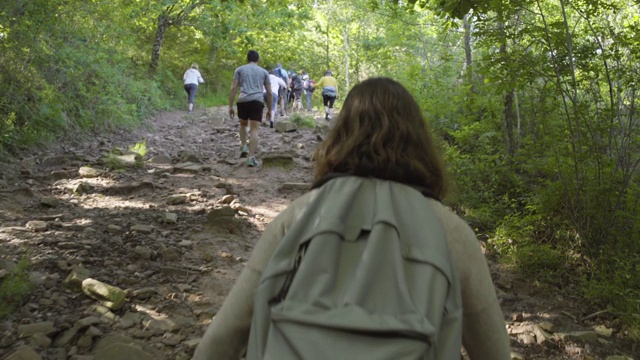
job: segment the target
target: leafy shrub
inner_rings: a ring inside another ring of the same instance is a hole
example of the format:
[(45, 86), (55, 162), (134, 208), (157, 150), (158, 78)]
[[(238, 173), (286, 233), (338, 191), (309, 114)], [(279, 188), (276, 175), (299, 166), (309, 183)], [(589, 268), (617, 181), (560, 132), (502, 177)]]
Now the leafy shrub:
[(298, 126), (304, 128), (315, 128), (316, 126), (314, 118), (309, 116), (304, 116), (299, 113), (294, 113), (290, 116), (289, 120), (294, 123)]
[(29, 260), (25, 257), (18, 265), (16, 271), (9, 274), (3, 278), (0, 284), (0, 319), (1, 319), (12, 313), (15, 308), (23, 303), (29, 294), (33, 287), (33, 285), (30, 281), (27, 269), (29, 265)]

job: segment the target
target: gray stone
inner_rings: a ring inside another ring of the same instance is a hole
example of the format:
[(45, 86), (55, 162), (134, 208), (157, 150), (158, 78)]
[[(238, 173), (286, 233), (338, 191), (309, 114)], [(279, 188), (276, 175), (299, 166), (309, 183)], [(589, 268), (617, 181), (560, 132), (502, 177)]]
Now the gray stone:
[(98, 337), (103, 336), (103, 332), (101, 330), (94, 326), (90, 326), (89, 329), (88, 327), (85, 334), (90, 336), (93, 337)]
[(158, 176), (163, 175), (167, 175), (172, 174), (174, 170), (173, 166), (163, 165), (157, 165), (147, 173)]
[(55, 338), (54, 342), (53, 343), (55, 347), (64, 347), (68, 345), (73, 339), (75, 337), (79, 330), (77, 327), (71, 327), (63, 332), (62, 334)]
[(146, 234), (151, 234), (153, 231), (153, 226), (140, 224), (137, 224), (131, 227), (131, 229), (132, 231), (141, 233)]
[(211, 210), (207, 215), (207, 219), (206, 224), (209, 229), (212, 230), (227, 232), (231, 234), (237, 234), (241, 232), (242, 226), (242, 221), (235, 217), (235, 210), (228, 206), (220, 208)]
[(587, 343), (594, 344), (598, 341), (598, 334), (593, 331), (575, 331), (568, 333), (558, 333), (557, 336), (564, 340), (579, 340)]
[(37, 334), (32, 335), (30, 339), (31, 344), (36, 348), (45, 349), (50, 347), (52, 343), (52, 341), (49, 337), (44, 334), (40, 333), (35, 333)]
[(94, 360), (94, 356), (88, 355), (77, 355), (77, 354), (70, 357), (70, 360)]
[(5, 269), (0, 269), (0, 279), (2, 279), (9, 274), (9, 271)]
[(84, 166), (79, 168), (78, 172), (80, 177), (83, 178), (95, 178), (101, 176), (103, 172), (94, 168), (86, 166)]
[(76, 185), (74, 189), (73, 188), (74, 193), (79, 194), (79, 195), (86, 194), (92, 191), (94, 188), (91, 184), (84, 182), (80, 182), (80, 183)]
[(538, 325), (532, 325), (532, 330), (536, 338), (536, 342), (539, 344), (542, 344), (547, 342), (551, 340), (552, 336), (548, 333)]
[(307, 183), (284, 183), (280, 185), (279, 190), (292, 190), (307, 191), (311, 188), (311, 184)]
[(247, 214), (251, 213), (251, 210), (248, 208), (238, 203), (235, 203), (231, 205), (231, 208), (235, 211), (239, 212), (243, 212)]
[(152, 157), (149, 161), (150, 163), (157, 164), (164, 164), (169, 165), (172, 163), (172, 159), (169, 156), (165, 155), (157, 155), (159, 156)]
[(26, 227), (26, 228), (36, 232), (41, 232), (46, 231), (48, 227), (47, 222), (43, 221), (35, 220), (34, 220), (27, 222)]
[(599, 335), (605, 337), (611, 337), (613, 333), (613, 329), (607, 328), (607, 327), (603, 325), (599, 325), (594, 327), (594, 331)]
[(79, 292), (82, 288), (82, 282), (90, 276), (89, 271), (82, 267), (78, 266), (74, 267), (63, 283), (68, 288)]
[(149, 298), (153, 296), (154, 295), (158, 294), (157, 290), (154, 288), (149, 287), (147, 288), (143, 288), (133, 291), (133, 296), (134, 298), (144, 300)]
[(194, 154), (184, 150), (183, 150), (178, 153), (180, 160), (180, 161), (185, 162), (200, 163), (202, 162), (197, 155)]
[(167, 261), (174, 261), (178, 260), (182, 258), (182, 253), (178, 250), (174, 248), (166, 248), (161, 251), (161, 255), (164, 260)]
[(183, 346), (184, 344), (188, 349), (193, 350), (196, 348), (202, 339), (203, 338), (197, 338), (195, 339), (190, 339), (186, 341), (183, 342)]
[(138, 313), (127, 312), (126, 314), (121, 317), (120, 322), (120, 327), (123, 329), (127, 329), (132, 327), (138, 324), (142, 318), (142, 315)]
[(168, 212), (162, 214), (161, 222), (168, 224), (176, 224), (178, 220), (178, 215), (174, 213)]
[(94, 350), (94, 360), (111, 360), (115, 359), (122, 360), (156, 360), (155, 356), (139, 347), (132, 344), (122, 343), (116, 343), (111, 345)]
[(99, 316), (100, 321), (107, 323), (112, 323), (116, 321), (117, 321), (118, 317), (105, 306), (101, 305), (94, 305), (87, 310), (86, 313), (90, 314), (94, 314), (98, 316)]
[(115, 359), (122, 360), (138, 360), (149, 359), (149, 355), (155, 360), (164, 360), (167, 358), (165, 354), (151, 346), (137, 341), (127, 336), (111, 334), (102, 338), (95, 346), (93, 350), (93, 354), (96, 360), (100, 359), (109, 360)]
[(297, 130), (297, 125), (294, 123), (290, 121), (286, 120), (280, 120), (282, 121), (277, 121), (275, 127), (276, 131), (281, 133), (295, 131)]
[(218, 202), (218, 203), (223, 204), (231, 204), (236, 198), (236, 196), (232, 195), (224, 195)]
[(177, 164), (173, 165), (174, 171), (174, 172), (193, 173), (193, 174), (198, 173), (202, 171), (202, 167), (201, 165), (190, 162), (185, 162)]
[(15, 351), (3, 360), (41, 360), (42, 358), (36, 351), (31, 348), (27, 346), (21, 346)]
[(165, 334), (162, 339), (162, 343), (168, 346), (175, 346), (179, 344), (184, 340), (184, 336), (176, 334)]
[(143, 321), (143, 325), (148, 329), (157, 333), (173, 332), (181, 329), (183, 327), (177, 322), (169, 318), (164, 319), (152, 319), (145, 321)]
[(106, 231), (111, 234), (116, 234), (122, 232), (122, 227), (115, 225), (111, 224), (107, 226)]
[(156, 331), (145, 330), (135, 329), (129, 332), (134, 338), (141, 339), (148, 339), (156, 335)]
[(175, 195), (170, 195), (167, 199), (166, 203), (169, 205), (177, 205), (185, 203), (188, 201), (188, 195), (184, 194), (173, 194)]
[(100, 324), (100, 319), (94, 316), (91, 316), (78, 320), (73, 326), (79, 329), (83, 329), (94, 325)]
[(532, 334), (526, 333), (524, 334), (519, 334), (518, 336), (519, 342), (520, 340), (523, 344), (528, 345), (536, 343), (536, 339)]
[(538, 324), (538, 326), (543, 330), (551, 333), (555, 332), (555, 325), (547, 321), (544, 321)]
[(125, 303), (126, 292), (119, 288), (111, 285), (106, 284), (94, 279), (88, 278), (82, 282), (82, 290), (86, 295), (95, 299), (101, 302), (101, 304), (110, 309), (118, 309)]
[(226, 207), (217, 208), (212, 210), (208, 213), (207, 218), (208, 220), (213, 219), (215, 219), (225, 217), (234, 217), (235, 215), (235, 210), (234, 210), (229, 206), (224, 206)]
[(59, 199), (55, 197), (45, 197), (40, 199), (40, 204), (47, 207), (53, 208), (58, 206), (59, 204)]
[(166, 266), (160, 267), (160, 271), (164, 274), (172, 276), (186, 276), (194, 274), (194, 272), (186, 269), (174, 267)]
[(91, 347), (93, 343), (93, 339), (91, 335), (86, 334), (80, 338), (77, 343), (78, 348), (81, 349), (87, 349)]
[(32, 324), (18, 325), (18, 336), (22, 338), (29, 337), (39, 333), (41, 334), (48, 335), (55, 333), (57, 330), (54, 325), (54, 323), (50, 321), (42, 322)]
[(141, 258), (145, 260), (151, 260), (155, 258), (156, 256), (156, 252), (147, 247), (141, 246), (137, 246), (134, 250), (135, 253)]
[(285, 152), (272, 152), (274, 153), (269, 153), (261, 157), (262, 162), (264, 166), (270, 167), (274, 167), (289, 168), (294, 166), (294, 158), (292, 154)]
[(13, 273), (17, 271), (18, 269), (18, 267), (16, 263), (10, 260), (6, 259), (0, 259), (0, 269), (5, 270), (10, 273)]

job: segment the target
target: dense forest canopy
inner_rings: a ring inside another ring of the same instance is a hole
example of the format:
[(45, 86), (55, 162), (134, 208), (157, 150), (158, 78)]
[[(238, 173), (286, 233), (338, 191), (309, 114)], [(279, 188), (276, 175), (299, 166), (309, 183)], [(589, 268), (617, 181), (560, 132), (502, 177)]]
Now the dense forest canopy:
[(272, 68), (279, 62), (292, 71), (304, 69), (316, 79), (331, 68), (344, 94), (357, 82), (371, 76), (390, 76), (402, 82), (417, 98), (431, 126), (441, 135), (457, 191), (449, 203), (462, 213), (505, 262), (537, 279), (546, 291), (572, 284), (595, 309), (607, 309), (637, 331), (640, 327), (640, 174), (640, 117), (637, 110), (640, 45), (638, 4), (627, 0), (424, 1), (346, 0), (285, 1), (115, 0), (6, 0), (0, 12), (0, 153), (4, 158), (24, 147), (50, 140), (69, 141), (68, 134), (83, 134), (136, 125), (158, 110), (183, 107), (182, 73), (194, 61), (208, 81), (200, 92), (201, 102), (209, 106), (225, 104), (234, 67), (244, 63), (247, 49), (259, 50), (263, 67)]

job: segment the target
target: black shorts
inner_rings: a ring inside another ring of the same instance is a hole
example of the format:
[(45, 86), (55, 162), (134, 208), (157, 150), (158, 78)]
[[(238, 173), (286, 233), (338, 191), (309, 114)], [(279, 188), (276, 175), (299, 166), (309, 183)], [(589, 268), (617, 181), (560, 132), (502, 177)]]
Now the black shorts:
[(323, 102), (324, 106), (328, 106), (329, 108), (333, 108), (336, 97), (334, 96), (330, 96), (323, 94)]
[(239, 119), (244, 120), (251, 120), (261, 122), (262, 120), (262, 115), (264, 107), (264, 103), (262, 101), (254, 100), (255, 101), (243, 102), (239, 102), (235, 105), (237, 105), (237, 112)]

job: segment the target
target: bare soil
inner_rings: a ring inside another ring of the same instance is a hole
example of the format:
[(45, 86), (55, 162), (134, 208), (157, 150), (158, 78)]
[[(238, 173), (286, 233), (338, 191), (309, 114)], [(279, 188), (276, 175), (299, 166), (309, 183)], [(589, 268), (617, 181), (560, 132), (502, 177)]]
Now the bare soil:
[[(192, 115), (181, 111), (161, 113), (136, 130), (97, 134), (87, 138), (67, 139), (50, 148), (29, 150), (0, 161), (0, 280), (7, 282), (23, 259), (28, 259), (26, 270), (34, 286), (15, 309), (0, 322), (0, 358), (17, 358), (21, 354), (36, 352), (43, 359), (88, 359), (104, 357), (104, 339), (121, 335), (120, 341), (148, 356), (160, 359), (188, 359), (211, 318), (216, 313), (249, 256), (265, 225), (305, 190), (285, 184), (311, 183), (312, 173), (311, 153), (327, 132), (328, 123), (315, 113), (318, 128), (281, 133), (267, 127), (260, 128), (259, 166), (251, 169), (239, 155), (238, 123), (228, 119), (225, 108), (197, 109)], [(572, 287), (541, 291), (535, 279), (524, 278), (499, 265), (497, 259), (488, 255), (512, 342), (514, 359), (607, 359), (640, 358), (638, 346), (609, 314), (588, 308)], [(83, 268), (91, 278), (123, 290), (126, 294), (124, 305), (110, 310), (103, 300), (72, 287), (69, 275)], [(134, 144), (143, 142), (147, 148), (143, 159), (131, 165), (115, 163), (113, 157), (127, 154)], [(39, 332), (29, 333), (29, 324), (51, 324)], [(88, 176), (87, 167), (100, 173)], [(166, 156), (164, 165), (158, 156)]]

